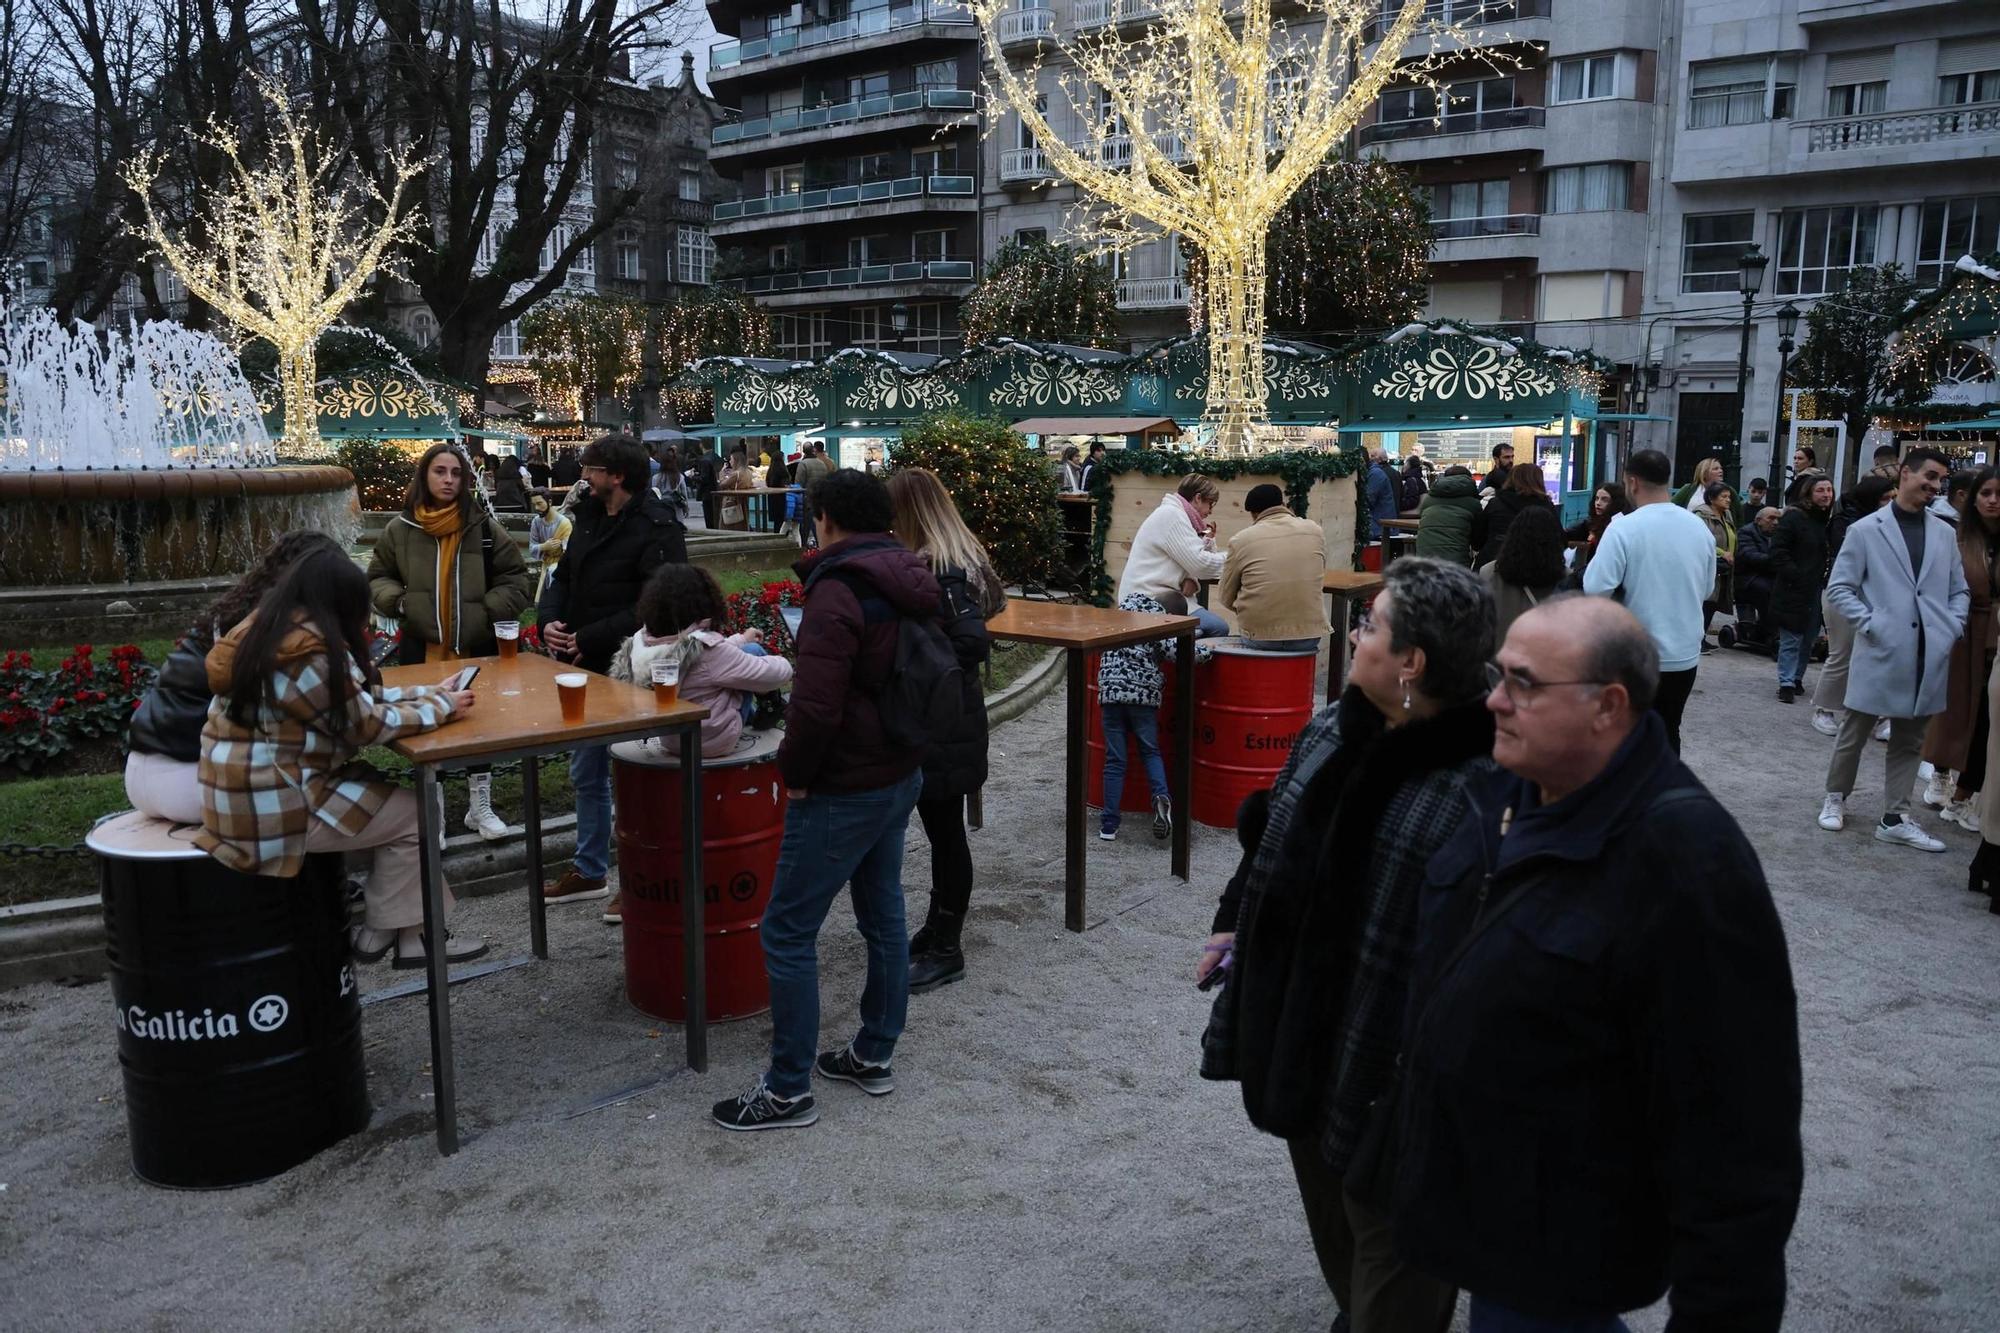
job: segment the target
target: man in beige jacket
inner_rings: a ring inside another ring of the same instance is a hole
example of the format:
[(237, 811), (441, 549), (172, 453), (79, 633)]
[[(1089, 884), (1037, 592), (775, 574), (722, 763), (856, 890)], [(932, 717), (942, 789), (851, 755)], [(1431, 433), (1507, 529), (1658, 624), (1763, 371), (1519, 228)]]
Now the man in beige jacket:
[(1218, 592), (1221, 605), (1235, 613), (1245, 646), (1272, 651), (1313, 652), (1330, 631), (1324, 608), (1323, 578), (1325, 571), (1324, 535), (1320, 525), (1290, 513), (1277, 486), (1266, 483), (1252, 488), (1244, 503), (1254, 522), (1230, 541)]

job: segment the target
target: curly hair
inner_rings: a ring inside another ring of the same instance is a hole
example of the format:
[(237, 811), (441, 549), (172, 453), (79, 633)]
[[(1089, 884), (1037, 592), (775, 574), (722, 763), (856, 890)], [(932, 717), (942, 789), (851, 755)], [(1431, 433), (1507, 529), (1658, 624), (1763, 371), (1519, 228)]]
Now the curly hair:
[(1482, 580), (1464, 567), (1434, 558), (1407, 556), (1390, 563), (1382, 573), (1391, 601), (1391, 614), (1387, 617), (1391, 646), (1397, 652), (1419, 647), (1426, 655), (1420, 687), (1428, 697), (1448, 705), (1469, 701), (1487, 693), (1486, 664), (1493, 654), (1496, 616), (1493, 598)]
[(1528, 506), (1510, 523), (1495, 560), (1495, 576), (1507, 584), (1534, 589), (1550, 588), (1561, 582), (1565, 575), (1565, 534), (1553, 506)]
[(719, 631), (726, 618), (726, 601), (715, 577), (702, 567), (684, 563), (670, 562), (659, 567), (642, 588), (635, 610), (649, 635), (659, 637), (679, 634), (705, 621)]

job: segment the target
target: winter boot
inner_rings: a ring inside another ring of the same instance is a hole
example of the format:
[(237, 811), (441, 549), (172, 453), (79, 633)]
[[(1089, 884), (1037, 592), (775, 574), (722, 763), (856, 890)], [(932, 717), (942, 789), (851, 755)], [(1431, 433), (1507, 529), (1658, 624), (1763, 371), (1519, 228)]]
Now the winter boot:
[(964, 915), (945, 911), (932, 906), (926, 923), (911, 940), (909, 975), (909, 989), (912, 994), (923, 993), (964, 978), (966, 968), (959, 938)]
[(477, 833), (483, 840), (494, 841), (506, 838), (510, 831), (506, 822), (494, 813), (491, 803), (491, 772), (475, 772), (468, 774), (469, 807), (464, 821), (467, 828)]

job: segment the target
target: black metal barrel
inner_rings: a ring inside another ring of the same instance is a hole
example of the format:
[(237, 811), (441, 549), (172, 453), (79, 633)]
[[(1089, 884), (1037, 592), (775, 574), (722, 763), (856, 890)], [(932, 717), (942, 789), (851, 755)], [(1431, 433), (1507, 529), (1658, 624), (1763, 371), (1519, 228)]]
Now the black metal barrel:
[(151, 1183), (183, 1189), (242, 1186), (279, 1174), (366, 1125), (369, 1117), (357, 987), (349, 950), (341, 856), (312, 854), (296, 879), (244, 875), (227, 869), (187, 841), (190, 832), (132, 813), (102, 821), (86, 840), (99, 859), (111, 979), (134, 1171)]

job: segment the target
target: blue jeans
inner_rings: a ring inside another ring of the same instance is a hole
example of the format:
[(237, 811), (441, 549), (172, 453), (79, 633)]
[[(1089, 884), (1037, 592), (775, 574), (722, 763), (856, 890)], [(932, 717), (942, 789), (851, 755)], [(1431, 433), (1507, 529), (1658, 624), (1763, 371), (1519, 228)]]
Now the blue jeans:
[(601, 879), (607, 874), (611, 841), (613, 804), (609, 746), (588, 744), (571, 751), (569, 770), (575, 797), (576, 819), (576, 849), (572, 859), (575, 871), (586, 878)]
[(1104, 805), (1101, 828), (1115, 830), (1119, 825), (1127, 759), (1128, 737), (1137, 741), (1153, 798), (1163, 798), (1169, 795), (1168, 781), (1158, 743), (1158, 709), (1147, 705), (1107, 704), (1101, 710), (1106, 750), (1103, 778)]
[(1801, 684), (1811, 649), (1821, 631), (1821, 618), (1819, 605), (1816, 598), (1808, 611), (1805, 627), (1799, 631), (1779, 628), (1777, 657), (1779, 684)]
[(1193, 615), (1199, 622), (1197, 637), (1202, 638), (1227, 636), (1230, 632), (1228, 622), (1219, 614), (1205, 607), (1196, 605), (1189, 607), (1189, 614)]
[(809, 1091), (820, 1030), (817, 940), (836, 894), (849, 883), (857, 925), (867, 944), (867, 976), (860, 1004), (861, 1029), (853, 1044), (857, 1057), (871, 1063), (888, 1063), (905, 1023), (908, 1000), (908, 948), (901, 877), (906, 827), (923, 785), (920, 771), (890, 786), (862, 792), (811, 794), (790, 802), (771, 897), (762, 920), (762, 938), (771, 990), (772, 1056), (765, 1083), (774, 1094), (790, 1099)]
[[(747, 725), (753, 715), (756, 696), (745, 692), (739, 706), (739, 714), (743, 722)], [(761, 644), (753, 643), (740, 644), (742, 651), (749, 655), (761, 657), (769, 656), (768, 652)]]
[(1628, 1326), (1617, 1315), (1610, 1315), (1577, 1319), (1540, 1317), (1519, 1313), (1473, 1295), (1470, 1304), (1469, 1333), (1629, 1333)]
[(1317, 652), (1323, 641), (1319, 637), (1278, 640), (1266, 640), (1256, 639), (1245, 636), (1239, 640), (1244, 647), (1256, 650), (1283, 653), (1298, 653)]

